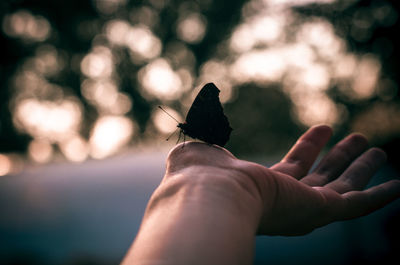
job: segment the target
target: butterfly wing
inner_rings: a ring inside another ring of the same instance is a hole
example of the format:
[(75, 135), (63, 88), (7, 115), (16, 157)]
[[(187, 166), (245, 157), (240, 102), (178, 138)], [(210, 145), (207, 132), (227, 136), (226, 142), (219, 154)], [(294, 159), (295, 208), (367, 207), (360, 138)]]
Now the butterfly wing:
[(222, 146), (226, 144), (229, 139), (232, 129), (226, 116), (224, 115), (222, 106), (219, 100), (219, 96), (220, 90), (212, 83), (207, 83), (201, 90), (195, 99), (186, 117), (186, 122), (184, 130), (185, 134), (189, 135), (190, 137), (199, 139), (211, 144), (216, 144)]

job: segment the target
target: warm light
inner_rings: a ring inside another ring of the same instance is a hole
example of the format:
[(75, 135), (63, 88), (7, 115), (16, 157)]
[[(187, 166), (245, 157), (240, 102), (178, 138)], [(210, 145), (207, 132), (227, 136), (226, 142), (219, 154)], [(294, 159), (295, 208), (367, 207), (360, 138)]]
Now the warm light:
[(112, 43), (119, 45), (125, 45), (126, 43), (126, 37), (129, 32), (131, 28), (130, 24), (126, 21), (122, 20), (111, 20), (106, 24), (105, 29), (106, 35), (109, 41)]
[(49, 76), (53, 75), (57, 73), (61, 70), (63, 65), (59, 58), (57, 50), (52, 46), (48, 45), (43, 45), (38, 48), (36, 52), (36, 56), (34, 58), (34, 65), (33, 69), (43, 75)]
[(17, 37), (33, 41), (44, 41), (49, 37), (51, 28), (49, 22), (44, 18), (40, 16), (34, 16), (28, 11), (21, 10), (11, 15), (5, 16), (3, 23), (3, 31), (8, 35), (12, 37)]
[(88, 79), (90, 80), (85, 80), (82, 84), (81, 88), (83, 96), (87, 99), (92, 103), (100, 108), (104, 109), (108, 109), (115, 104), (118, 96), (118, 89), (115, 83), (111, 80), (97, 81)]
[(230, 40), (230, 46), (233, 51), (238, 52), (244, 52), (248, 51), (253, 47), (256, 42), (256, 41), (253, 34), (252, 33), (250, 25), (244, 24), (242, 24), (237, 27), (233, 33)]
[(39, 94), (44, 94), (46, 93), (42, 93), (45, 91), (49, 84), (46, 79), (36, 73), (32, 71), (26, 70), (27, 71), (22, 71), (16, 74), (14, 78), (14, 83), (15, 87), (19, 90), (19, 95), (24, 97), (25, 93), (28, 97), (32, 95), (32, 93)]
[(61, 143), (60, 147), (62, 152), (68, 160), (75, 162), (81, 162), (85, 160), (88, 156), (89, 152), (89, 146), (87, 142), (80, 136), (75, 136)]
[(81, 63), (81, 69), (82, 73), (89, 77), (94, 78), (105, 78), (110, 77), (113, 71), (113, 61), (111, 52), (109, 48), (103, 47), (95, 47), (93, 51), (84, 57)]
[(113, 13), (117, 11), (118, 9), (126, 4), (127, 0), (94, 0), (95, 6), (97, 9), (99, 11), (104, 14), (108, 15)]
[(304, 69), (314, 64), (316, 59), (316, 55), (313, 49), (307, 44), (303, 42), (296, 42), (296, 43), (283, 46), (281, 50), (282, 52), (282, 59), (284, 59), (288, 65), (292, 67), (294, 69), (292, 70)]
[(225, 79), (228, 73), (228, 68), (224, 62), (214, 60), (210, 60), (206, 62), (200, 67), (200, 71), (201, 75), (204, 79), (215, 80)]
[(333, 101), (329, 97), (323, 93), (304, 93), (302, 94), (300, 93), (295, 96), (297, 97), (292, 97), (294, 103), (296, 108), (296, 112), (295, 113), (298, 117), (300, 121), (304, 124), (308, 126), (312, 126), (318, 124), (326, 124), (333, 125), (337, 123), (339, 118), (339, 112), (337, 107)]
[(176, 111), (171, 108), (167, 107), (163, 107), (165, 110), (167, 112), (173, 117), (178, 120), (176, 121), (170, 117), (164, 112), (161, 109), (157, 108), (154, 112), (152, 116), (152, 119), (155, 126), (157, 130), (164, 134), (168, 134), (171, 133), (177, 129), (178, 122), (182, 122), (183, 120), (180, 114)]
[(49, 141), (36, 139), (31, 141), (28, 147), (28, 153), (31, 159), (38, 163), (44, 163), (49, 162), (51, 158), (53, 153), (53, 148), (51, 144), (48, 142)]
[(303, 24), (297, 34), (297, 38), (298, 42), (306, 42), (311, 46), (316, 48), (319, 54), (326, 58), (326, 59), (330, 58), (334, 59), (336, 54), (341, 51), (344, 47), (344, 41), (337, 36), (334, 31), (333, 25), (327, 21), (323, 20), (316, 20)]
[(195, 68), (196, 62), (196, 57), (192, 51), (183, 42), (172, 41), (166, 44), (165, 57), (169, 59), (170, 60), (172, 64), (182, 67)]
[(156, 57), (160, 55), (162, 48), (162, 44), (159, 38), (154, 35), (146, 26), (138, 25), (131, 28), (127, 33), (125, 37), (125, 43), (127, 47), (131, 50), (132, 54), (131, 56), (134, 62), (138, 61), (139, 63), (143, 60), (148, 60)]
[(350, 78), (353, 76), (356, 69), (357, 63), (357, 59), (355, 55), (351, 54), (345, 54), (347, 55), (342, 55), (338, 57), (334, 65), (333, 64), (334, 70), (334, 77), (341, 79), (345, 79)]
[(352, 124), (352, 131), (362, 132), (368, 139), (374, 138), (374, 140), (386, 139), (389, 137), (395, 136), (400, 134), (400, 108), (398, 104), (378, 102), (374, 104), (359, 115), (355, 119)]
[[(152, 28), (160, 23), (160, 17), (158, 12), (150, 6), (146, 5), (141, 5), (134, 8), (133, 7), (130, 11), (129, 17), (131, 22), (135, 24), (140, 24), (145, 25), (151, 28)], [(155, 0), (159, 3), (160, 3), (160, 0)]]
[(192, 88), (194, 80), (194, 77), (192, 72), (187, 68), (181, 68), (177, 70), (177, 73), (181, 81), (182, 85), (182, 90), (186, 91)]
[(377, 83), (379, 76), (381, 66), (379, 61), (371, 55), (364, 55), (361, 59), (357, 67), (356, 72), (353, 83), (353, 90), (355, 94), (354, 96), (355, 98), (364, 99), (369, 98), (375, 94), (376, 88)]
[[(222, 90), (219, 96), (222, 103), (229, 101), (232, 97), (232, 86), (229, 69), (228, 65), (222, 61), (213, 60), (209, 60), (203, 64), (200, 68), (200, 75), (196, 83), (204, 85), (205, 83), (212, 82)], [(199, 90), (195, 90), (197, 94)], [(192, 98), (194, 99), (195, 94)]]
[(261, 15), (254, 17), (248, 22), (241, 25), (236, 28), (231, 37), (230, 42), (231, 49), (236, 52), (244, 52), (249, 50), (257, 45), (265, 45), (272, 44), (279, 40), (283, 32), (283, 28), (285, 24), (284, 16), (278, 16)]
[(280, 36), (281, 35), (284, 23), (283, 22), (283, 17), (278, 16), (274, 17), (268, 16), (261, 16), (254, 20), (252, 27), (253, 27), (253, 34), (254, 36), (259, 42), (264, 43), (268, 43), (275, 42)]
[(257, 51), (246, 53), (238, 58), (236, 62), (233, 65), (231, 70), (232, 72), (232, 76), (236, 82), (241, 83), (252, 81), (262, 82), (277, 81), (281, 78), (286, 68), (285, 62), (280, 55), (280, 52), (275, 50), (266, 50), (262, 51)]
[(128, 113), (132, 108), (132, 106), (133, 104), (131, 99), (130, 96), (124, 93), (118, 93), (116, 100), (112, 106), (110, 106), (110, 113), (116, 115), (122, 115)]
[(173, 71), (169, 63), (164, 59), (157, 59), (140, 70), (139, 75), (139, 80), (143, 87), (145, 95), (151, 98), (158, 98), (164, 100), (172, 100), (177, 99), (181, 96), (182, 90), (182, 83), (178, 74)]
[(192, 13), (180, 21), (178, 23), (177, 30), (177, 34), (180, 39), (188, 43), (199, 43), (203, 38), (206, 32), (206, 19), (200, 14), (196, 13)]
[(135, 63), (142, 63), (142, 62), (156, 57), (160, 55), (162, 47), (162, 44), (159, 38), (152, 33), (150, 29), (143, 25), (139, 25), (131, 26), (129, 22), (122, 20), (112, 20), (106, 24), (105, 29), (106, 35), (109, 41), (114, 44), (122, 46), (126, 46), (131, 51), (131, 55), (132, 59)]
[(332, 3), (336, 1), (337, 0), (262, 0), (267, 4), (271, 6), (301, 6), (310, 4), (315, 3)]
[(57, 141), (64, 138), (70, 134), (78, 130), (81, 120), (81, 110), (75, 100), (64, 100), (60, 102), (40, 101), (36, 99), (27, 99), (17, 103), (15, 116), (20, 128), (32, 135), (38, 137), (43, 137), (53, 141)]
[(300, 78), (299, 82), (301, 82), (311, 90), (324, 90), (328, 89), (330, 78), (330, 74), (325, 66), (321, 64), (314, 64), (306, 68), (299, 74)]
[(0, 154), (0, 176), (2, 176), (6, 175), (11, 172), (12, 168), (12, 163), (11, 159), (7, 156), (2, 154)]
[(92, 130), (89, 142), (90, 143), (91, 157), (100, 159), (115, 153), (119, 149), (127, 144), (131, 138), (133, 134), (134, 126), (131, 120), (125, 117), (121, 116), (105, 116), (98, 119), (95, 124)]

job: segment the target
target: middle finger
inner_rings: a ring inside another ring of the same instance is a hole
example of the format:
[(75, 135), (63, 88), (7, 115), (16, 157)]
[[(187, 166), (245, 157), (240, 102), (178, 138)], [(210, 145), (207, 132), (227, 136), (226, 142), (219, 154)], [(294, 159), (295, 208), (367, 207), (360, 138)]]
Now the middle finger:
[(367, 149), (368, 145), (368, 141), (364, 136), (360, 134), (355, 133), (348, 136), (341, 141), (333, 147), (331, 151), (323, 158), (314, 171), (309, 175), (305, 177), (300, 181), (311, 186), (322, 186), (328, 183), (332, 180), (336, 178), (362, 153)]

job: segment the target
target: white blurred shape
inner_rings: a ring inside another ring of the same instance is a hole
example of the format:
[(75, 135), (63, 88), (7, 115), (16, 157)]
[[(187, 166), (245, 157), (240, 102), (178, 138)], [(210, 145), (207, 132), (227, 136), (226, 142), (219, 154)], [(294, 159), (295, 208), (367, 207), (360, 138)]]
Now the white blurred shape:
[(59, 72), (63, 66), (58, 55), (56, 48), (50, 45), (42, 45), (37, 49), (35, 58), (34, 59), (35, 66), (33, 70), (34, 70), (40, 73), (40, 74), (50, 76), (55, 74)]
[(133, 134), (134, 127), (133, 123), (129, 118), (121, 116), (103, 116), (96, 121), (91, 133), (90, 140), (89, 139), (90, 147), (90, 153), (93, 158), (101, 159), (113, 154), (129, 142)]
[(283, 74), (286, 69), (286, 65), (281, 55), (280, 51), (276, 50), (266, 50), (262, 51), (257, 51), (246, 53), (240, 56), (233, 64), (231, 69), (233, 78), (236, 82), (241, 83), (252, 81), (260, 82), (264, 82), (277, 81), (281, 78)]
[(263, 15), (265, 14), (254, 17), (247, 23), (242, 24), (235, 29), (230, 39), (230, 46), (233, 51), (238, 52), (244, 52), (249, 50), (258, 44), (272, 44), (276, 42), (281, 36), (283, 32), (283, 28), (286, 22), (284, 16), (274, 15)]
[(296, 109), (296, 113), (300, 121), (304, 124), (308, 126), (312, 126), (318, 124), (324, 124), (333, 125), (337, 123), (339, 118), (339, 112), (337, 107), (333, 101), (329, 97), (323, 93), (304, 93), (296, 95), (298, 97), (292, 97), (295, 104)]
[(106, 36), (110, 42), (119, 45), (125, 45), (126, 43), (126, 37), (129, 32), (131, 28), (130, 24), (126, 21), (122, 20), (116, 20), (118, 19), (114, 20), (108, 21), (105, 27)]
[(228, 68), (223, 62), (215, 60), (210, 60), (206, 62), (201, 66), (200, 71), (202, 78), (203, 79), (207, 81), (208, 80), (213, 80), (213, 81), (225, 79), (228, 73)]
[(324, 90), (328, 89), (330, 78), (330, 74), (325, 66), (321, 64), (313, 64), (306, 68), (300, 75), (300, 81), (304, 83), (309, 89), (316, 90)]
[(238, 52), (244, 52), (249, 50), (253, 47), (256, 42), (256, 41), (252, 33), (251, 28), (250, 26), (246, 24), (242, 24), (237, 27), (233, 33), (230, 39), (230, 47), (233, 51)]
[(177, 99), (181, 96), (182, 92), (182, 82), (178, 74), (174, 72), (167, 60), (161, 58), (154, 61), (147, 65), (139, 71), (139, 80), (144, 89), (144, 93), (151, 98), (156, 98), (164, 100), (172, 100)]
[(54, 141), (58, 141), (66, 137), (72, 133), (78, 130), (82, 117), (81, 110), (75, 100), (64, 100), (60, 102), (42, 101), (35, 99), (25, 99), (17, 104), (15, 116), (19, 125), (18, 127), (21, 128), (33, 136), (45, 138)]
[(296, 42), (298, 43), (291, 44), (284, 46), (283, 51), (283, 57), (287, 63), (287, 64), (299, 69), (303, 69), (308, 67), (314, 63), (316, 57), (315, 53), (311, 47), (307, 44), (303, 42)]
[(267, 5), (272, 6), (289, 6), (287, 7), (294, 6), (299, 6), (306, 5), (314, 3), (332, 3), (336, 1), (337, 0), (261, 0), (264, 1)]
[(12, 168), (12, 162), (10, 158), (6, 155), (2, 154), (0, 154), (0, 176), (2, 176), (6, 175), (11, 172)]
[(344, 44), (342, 40), (335, 34), (333, 26), (330, 22), (320, 19), (308, 22), (302, 25), (296, 36), (298, 42), (304, 42), (317, 49), (318, 53), (325, 58), (334, 58), (336, 54), (344, 48)]
[(94, 48), (92, 52), (86, 55), (81, 62), (81, 69), (82, 73), (89, 77), (98, 79), (110, 77), (112, 73), (114, 68), (112, 54), (108, 47), (100, 46)]
[(130, 111), (132, 106), (132, 102), (130, 97), (124, 93), (118, 92), (118, 88), (113, 80), (97, 80), (87, 79), (82, 83), (81, 87), (82, 95), (102, 113), (109, 113), (117, 115), (121, 115), (126, 113)]
[(131, 98), (127, 94), (123, 93), (118, 93), (116, 99), (113, 103), (109, 108), (109, 112), (112, 114), (117, 115), (122, 115), (128, 113), (131, 109), (133, 104)]
[(182, 84), (182, 89), (186, 91), (192, 88), (193, 82), (194, 81), (194, 77), (192, 73), (189, 69), (185, 68), (181, 68), (177, 71), (177, 75), (178, 74)]
[(381, 66), (379, 60), (371, 55), (364, 55), (361, 59), (357, 67), (356, 73), (353, 82), (353, 90), (355, 93), (354, 97), (361, 99), (365, 99), (369, 98), (375, 94), (377, 83), (379, 77)]
[(156, 57), (160, 55), (162, 48), (162, 44), (159, 38), (154, 35), (151, 30), (146, 27), (142, 25), (137, 25), (130, 28), (130, 30), (126, 33), (125, 40), (125, 45), (131, 50), (132, 54), (131, 56), (134, 61), (148, 60)]
[(343, 55), (340, 55), (333, 66), (334, 67), (333, 72), (334, 77), (341, 79), (344, 79), (351, 78), (356, 70), (357, 64), (357, 59), (355, 55), (351, 54), (347, 54)]
[(95, 6), (98, 10), (99, 11), (104, 14), (109, 15), (116, 12), (118, 9), (126, 4), (127, 0), (94, 0)]
[(85, 160), (88, 156), (89, 152), (89, 146), (85, 139), (84, 140), (81, 136), (77, 135), (64, 141), (60, 144), (60, 148), (62, 152), (68, 160), (75, 162), (81, 162)]
[(203, 39), (206, 32), (207, 21), (206, 20), (201, 14), (197, 13), (193, 13), (188, 15), (184, 18), (179, 21), (177, 27), (177, 34), (180, 39), (188, 43), (195, 44), (193, 43), (198, 43)]
[(92, 103), (101, 108), (108, 108), (113, 105), (116, 100), (118, 96), (118, 89), (116, 85), (113, 81), (109, 80), (105, 80), (97, 81), (88, 79), (90, 80), (85, 80), (82, 84), (81, 88), (83, 96), (86, 98)]
[(52, 157), (53, 153), (53, 148), (49, 141), (41, 139), (34, 139), (29, 143), (28, 150), (29, 157), (34, 161), (38, 163), (44, 163), (49, 162)]
[(8, 35), (12, 37), (16, 37), (25, 39), (33, 41), (44, 41), (49, 37), (51, 28), (49, 22), (44, 18), (40, 16), (34, 16), (29, 12), (24, 10), (20, 10), (10, 15), (5, 16), (3, 23), (3, 31)]
[(264, 44), (274, 43), (278, 40), (282, 33), (283, 27), (285, 23), (284, 16), (276, 16), (265, 15), (263, 16), (259, 16), (254, 19), (251, 23), (252, 33), (257, 42)]

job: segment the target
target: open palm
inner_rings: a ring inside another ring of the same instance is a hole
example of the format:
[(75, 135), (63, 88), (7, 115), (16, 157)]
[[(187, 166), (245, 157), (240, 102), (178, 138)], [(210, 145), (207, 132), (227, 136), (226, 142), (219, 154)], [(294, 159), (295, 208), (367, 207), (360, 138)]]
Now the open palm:
[(312, 128), (303, 135), (281, 161), (265, 171), (268, 176), (273, 179), (275, 195), (272, 203), (268, 204), (269, 209), (265, 213), (260, 224), (259, 233), (266, 234), (293, 235), (305, 234), (318, 227), (325, 225), (334, 221), (350, 219), (367, 214), (385, 205), (399, 196), (400, 184), (399, 180), (393, 180), (371, 188), (363, 190), (371, 178), (386, 161), (386, 154), (378, 148), (368, 148), (368, 143), (365, 137), (359, 134), (351, 134), (337, 144), (326, 154), (313, 171), (309, 172), (321, 150), (330, 138), (332, 133), (331, 127), (326, 126), (317, 126)]
[[(303, 134), (288, 153), (280, 162), (269, 168), (251, 162), (238, 159), (225, 149), (200, 143), (187, 143), (174, 148), (169, 157), (166, 178), (179, 172), (180, 175), (197, 176), (202, 175), (201, 181), (206, 181), (202, 185), (220, 193), (208, 207), (216, 207), (218, 198), (223, 196), (235, 199), (238, 205), (246, 202), (244, 207), (257, 212), (258, 234), (277, 235), (300, 235), (308, 233), (317, 228), (335, 221), (350, 219), (367, 214), (385, 205), (400, 196), (400, 180), (393, 180), (368, 189), (363, 190), (370, 179), (386, 161), (386, 154), (378, 148), (368, 148), (368, 143), (365, 137), (359, 134), (351, 134), (333, 147), (322, 159), (311, 173), (309, 173), (320, 152), (332, 135), (332, 128), (322, 125), (313, 127)], [(233, 181), (237, 182), (244, 192), (233, 191), (229, 194), (229, 189), (236, 186), (229, 183)], [(249, 194), (253, 198), (246, 199)], [(198, 176), (195, 181), (200, 181)]]

